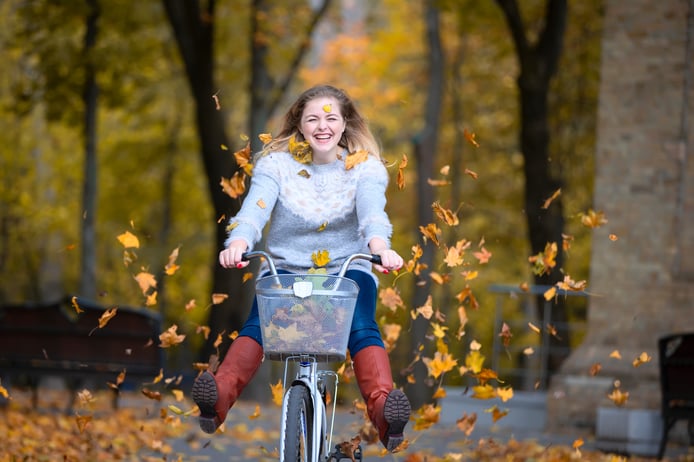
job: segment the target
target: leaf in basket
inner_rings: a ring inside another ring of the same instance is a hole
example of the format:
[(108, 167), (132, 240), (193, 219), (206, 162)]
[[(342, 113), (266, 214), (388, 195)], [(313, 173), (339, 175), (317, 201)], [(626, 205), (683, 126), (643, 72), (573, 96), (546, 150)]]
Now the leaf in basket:
[(293, 341), (301, 338), (302, 336), (300, 332), (298, 331), (296, 322), (286, 328), (280, 327), (278, 329), (278, 334), (280, 339), (286, 341)]

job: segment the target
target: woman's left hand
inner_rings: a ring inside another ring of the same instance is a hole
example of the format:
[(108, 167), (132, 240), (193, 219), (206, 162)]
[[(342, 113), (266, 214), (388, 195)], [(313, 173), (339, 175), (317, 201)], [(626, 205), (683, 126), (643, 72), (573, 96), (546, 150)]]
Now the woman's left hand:
[(395, 251), (391, 249), (383, 249), (372, 253), (381, 257), (381, 264), (374, 264), (374, 268), (378, 271), (383, 273), (387, 273), (391, 271), (400, 269), (404, 263), (403, 258)]

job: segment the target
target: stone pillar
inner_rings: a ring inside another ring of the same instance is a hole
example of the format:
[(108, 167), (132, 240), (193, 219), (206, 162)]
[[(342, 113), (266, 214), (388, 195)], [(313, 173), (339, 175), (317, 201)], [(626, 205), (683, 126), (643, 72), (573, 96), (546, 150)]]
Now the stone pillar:
[[(591, 293), (588, 317), (588, 331), (584, 343), (574, 351), (551, 382), (548, 398), (548, 427), (577, 434), (594, 432), (597, 407), (616, 405), (607, 398), (615, 380), (621, 381), (621, 391), (630, 393), (625, 408), (656, 409), (660, 406), (656, 340), (665, 333), (694, 330), (694, 46), (691, 16), (694, 0), (606, 0), (603, 39), (597, 133), (594, 209), (605, 213), (607, 224), (594, 230), (592, 241), (591, 270), (587, 291)], [(644, 351), (653, 360), (636, 368), (631, 362)], [(601, 371), (591, 376), (591, 366), (600, 363)], [(621, 352), (622, 360), (609, 357), (614, 350)]]

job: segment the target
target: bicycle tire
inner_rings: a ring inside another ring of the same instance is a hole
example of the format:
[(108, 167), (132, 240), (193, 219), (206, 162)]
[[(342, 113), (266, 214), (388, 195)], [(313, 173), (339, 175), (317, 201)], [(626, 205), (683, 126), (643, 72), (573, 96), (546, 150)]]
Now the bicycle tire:
[(308, 462), (312, 460), (311, 450), (312, 450), (313, 408), (309, 390), (303, 384), (295, 384), (289, 389), (287, 399), (287, 412), (285, 418), (284, 453), (282, 461), (286, 462)]

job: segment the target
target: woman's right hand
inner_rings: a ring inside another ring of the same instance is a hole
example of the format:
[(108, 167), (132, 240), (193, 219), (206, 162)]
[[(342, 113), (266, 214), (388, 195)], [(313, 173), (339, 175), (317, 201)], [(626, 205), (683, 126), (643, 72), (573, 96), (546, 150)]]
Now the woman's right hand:
[(242, 256), (247, 250), (247, 244), (241, 240), (235, 240), (230, 243), (228, 247), (223, 250), (219, 253), (219, 262), (222, 267), (227, 268), (245, 268), (249, 263), (248, 261), (243, 261)]

